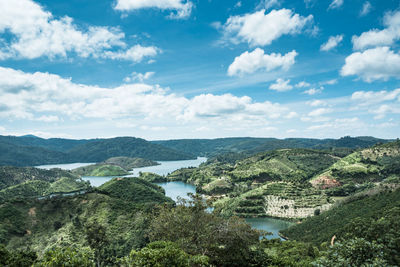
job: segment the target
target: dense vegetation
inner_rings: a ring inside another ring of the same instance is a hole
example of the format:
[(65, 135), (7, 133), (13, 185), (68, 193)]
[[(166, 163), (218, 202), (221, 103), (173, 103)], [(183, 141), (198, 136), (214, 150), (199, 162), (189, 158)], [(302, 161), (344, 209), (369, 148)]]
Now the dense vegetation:
[(91, 165), (80, 167), (73, 170), (72, 171), (74, 174), (82, 176), (122, 176), (130, 174), (129, 171), (130, 169), (149, 166), (158, 165), (158, 163), (151, 160), (140, 158), (118, 157), (114, 157), (108, 159), (103, 162)]
[(33, 166), (45, 164), (70, 163), (77, 162), (101, 162), (112, 157), (118, 157), (122, 156), (129, 157), (138, 157), (153, 160), (172, 160), (195, 159), (193, 154), (182, 152), (156, 144), (147, 141), (143, 139), (131, 137), (122, 137), (107, 139), (75, 140), (63, 139), (44, 139), (36, 137), (24, 137), (0, 136), (0, 165), (25, 166)]
[(198, 156), (205, 156), (209, 157), (232, 152), (248, 156), (260, 152), (278, 149), (289, 148), (333, 149), (344, 148), (363, 148), (371, 146), (377, 143), (383, 143), (389, 141), (370, 137), (346, 137), (339, 139), (312, 139), (296, 138), (286, 139), (264, 138), (247, 138), (192, 139), (180, 140), (156, 141), (149, 142), (140, 138), (124, 137), (105, 139), (74, 140), (57, 138), (45, 139), (33, 136), (24, 136), (20, 137), (10, 136), (0, 136), (0, 165), (25, 166), (34, 166), (38, 165), (80, 162), (101, 162), (111, 157), (139, 157), (152, 160), (169, 160), (192, 159)]
[[(139, 178), (116, 178), (95, 189), (90, 187), (71, 172), (57, 169), (43, 170), (32, 168), (0, 167), (0, 265), (13, 266), (252, 266), (400, 266), (400, 141), (355, 150), (325, 148), (321, 150), (296, 148), (267, 151), (249, 156), (244, 153), (230, 153), (217, 155), (197, 168), (184, 168), (165, 176), (149, 173), (141, 173)], [(281, 232), (289, 241), (263, 239), (267, 233), (254, 230), (239, 217), (250, 217), (269, 216), (289, 218), (300, 222)], [(190, 200), (180, 200), (176, 203), (166, 196), (164, 190), (153, 182), (181, 180), (195, 184), (207, 200), (198, 195), (192, 195)], [(79, 194), (39, 198), (52, 192), (70, 192), (83, 189)], [(125, 159), (114, 159), (109, 164), (116, 168), (118, 160), (126, 163)], [(359, 142), (374, 142), (374, 138), (360, 138)], [(213, 212), (207, 209), (210, 204), (214, 206)], [(345, 138), (339, 142), (352, 141)]]

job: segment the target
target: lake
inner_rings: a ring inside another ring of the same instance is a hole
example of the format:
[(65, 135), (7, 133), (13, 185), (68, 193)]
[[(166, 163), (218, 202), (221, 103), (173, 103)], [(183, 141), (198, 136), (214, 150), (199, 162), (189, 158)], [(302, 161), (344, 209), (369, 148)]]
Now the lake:
[[(166, 175), (180, 168), (187, 167), (198, 167), (201, 163), (205, 162), (208, 158), (200, 157), (194, 160), (168, 161), (159, 161), (160, 165), (133, 169), (130, 175), (124, 176), (125, 177), (139, 176), (139, 172), (152, 172), (161, 175)], [(271, 218), (246, 218), (246, 220), (253, 228), (270, 232), (274, 235), (268, 236), (269, 239), (274, 238), (280, 238), (278, 234), (279, 230), (287, 229), (292, 223), (282, 220)], [(178, 197), (185, 198), (187, 199), (187, 193), (195, 193), (197, 188), (193, 185), (178, 181), (173, 182), (156, 183), (165, 189), (166, 195), (176, 201)], [(36, 167), (45, 169), (58, 168), (69, 170), (79, 167), (89, 165), (94, 163), (75, 163), (71, 164), (60, 164), (36, 166)], [(90, 182), (92, 186), (97, 187), (118, 176), (96, 177), (87, 176), (82, 178), (82, 179)]]

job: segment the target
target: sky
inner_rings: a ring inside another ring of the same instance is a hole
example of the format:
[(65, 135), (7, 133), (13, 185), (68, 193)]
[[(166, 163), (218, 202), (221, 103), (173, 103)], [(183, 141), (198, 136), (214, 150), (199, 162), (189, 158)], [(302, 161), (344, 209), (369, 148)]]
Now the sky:
[(287, 138), (292, 137), (323, 138), (338, 138), (344, 136), (373, 136), (383, 138), (399, 138), (400, 127), (400, 0), (257, 0), (253, 1), (201, 0), (0, 0), (0, 135), (20, 135), (33, 134), (44, 138), (59, 137), (74, 139), (125, 136), (141, 137), (148, 140), (194, 138), (212, 138), (242, 136)]

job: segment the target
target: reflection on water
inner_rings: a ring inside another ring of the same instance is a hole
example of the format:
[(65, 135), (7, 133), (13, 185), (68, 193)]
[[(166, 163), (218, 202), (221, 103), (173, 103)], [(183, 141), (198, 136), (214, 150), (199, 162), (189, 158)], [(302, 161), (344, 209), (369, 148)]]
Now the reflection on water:
[(155, 183), (165, 189), (166, 195), (175, 201), (177, 201), (177, 198), (180, 197), (186, 199), (188, 199), (187, 193), (191, 193), (195, 194), (196, 192), (196, 187), (193, 185), (189, 184), (179, 181), (173, 181), (175, 182)]
[(246, 222), (250, 224), (253, 228), (260, 230), (262, 230), (273, 233), (272, 234), (272, 235), (267, 236), (268, 239), (277, 238), (281, 238), (278, 234), (279, 231), (282, 230), (286, 229), (293, 224), (293, 223), (273, 218), (245, 218)]

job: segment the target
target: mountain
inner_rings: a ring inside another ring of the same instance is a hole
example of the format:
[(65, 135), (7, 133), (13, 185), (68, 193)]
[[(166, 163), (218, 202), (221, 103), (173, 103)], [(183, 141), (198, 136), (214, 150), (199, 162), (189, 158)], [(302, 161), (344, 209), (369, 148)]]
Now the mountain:
[(81, 162), (100, 162), (113, 157), (125, 156), (128, 157), (138, 157), (150, 160), (174, 160), (193, 159), (195, 156), (156, 144), (151, 143), (143, 139), (131, 137), (122, 137), (107, 139), (73, 140), (67, 139), (44, 139), (36, 137), (30, 137), (0, 136), (0, 165), (23, 166), (33, 166), (45, 164), (51, 164)]
[(351, 137), (347, 136), (339, 139), (319, 139), (297, 138), (278, 139), (274, 138), (253, 138), (249, 137), (233, 138), (203, 139), (186, 139), (170, 140), (150, 141), (153, 143), (162, 145), (170, 148), (200, 156), (213, 156), (224, 153), (234, 152), (238, 153), (243, 151), (249, 155), (260, 152), (286, 148), (299, 148), (320, 149), (343, 148), (349, 148), (353, 149), (360, 148), (365, 148), (380, 143), (385, 143), (389, 141), (372, 137)]
[(190, 154), (149, 142), (143, 139), (131, 137), (116, 137), (118, 138), (104, 139), (100, 139), (84, 144), (76, 146), (68, 151), (68, 155), (77, 162), (100, 162), (112, 157), (124, 156), (127, 157), (138, 157), (153, 160), (179, 160), (192, 159), (197, 158), (191, 154)]

